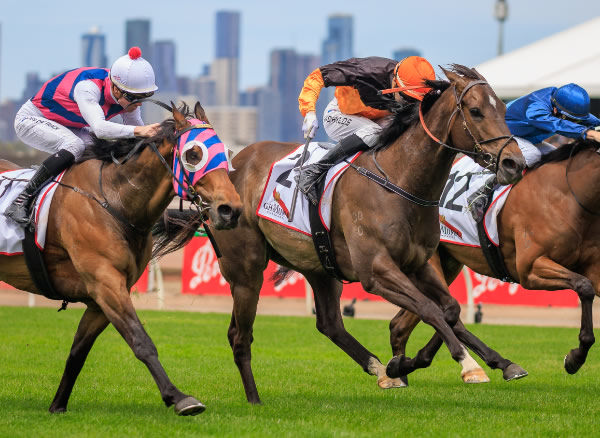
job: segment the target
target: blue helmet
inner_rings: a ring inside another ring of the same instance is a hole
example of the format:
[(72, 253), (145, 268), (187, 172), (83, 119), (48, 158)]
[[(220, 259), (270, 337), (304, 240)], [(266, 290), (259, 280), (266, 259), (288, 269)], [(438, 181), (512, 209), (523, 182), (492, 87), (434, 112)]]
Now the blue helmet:
[(559, 88), (553, 92), (551, 100), (554, 107), (567, 118), (573, 119), (576, 121), (580, 121), (586, 119), (589, 114), (590, 108), (590, 98), (585, 89), (573, 83), (570, 83)]

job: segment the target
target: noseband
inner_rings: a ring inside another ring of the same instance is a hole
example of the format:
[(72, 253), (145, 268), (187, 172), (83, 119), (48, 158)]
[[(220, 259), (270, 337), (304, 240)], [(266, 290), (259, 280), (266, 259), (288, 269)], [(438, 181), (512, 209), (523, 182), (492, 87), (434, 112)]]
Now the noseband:
[[(462, 107), (462, 101), (468, 90), (477, 85), (488, 85), (487, 81), (481, 80), (469, 82), (458, 97), (456, 88), (453, 84), (453, 92), (455, 97), (456, 107), (448, 119), (447, 128), (448, 136), (454, 118), (457, 114), (461, 115), (463, 120), (462, 124), (465, 131), (474, 142), (474, 151), (466, 151), (449, 145), (441, 141), (430, 132), (425, 123), (422, 110), (422, 101), (419, 107), (419, 119), (424, 130), (430, 138), (440, 145), (448, 149), (465, 154), (473, 158), (482, 157), (487, 169), (494, 167), (494, 173), (497, 173), (499, 164), (500, 157), (503, 151), (514, 138), (514, 135), (506, 135), (478, 141), (468, 126)], [(482, 149), (481, 145), (495, 141), (506, 138), (506, 140), (495, 157)]]

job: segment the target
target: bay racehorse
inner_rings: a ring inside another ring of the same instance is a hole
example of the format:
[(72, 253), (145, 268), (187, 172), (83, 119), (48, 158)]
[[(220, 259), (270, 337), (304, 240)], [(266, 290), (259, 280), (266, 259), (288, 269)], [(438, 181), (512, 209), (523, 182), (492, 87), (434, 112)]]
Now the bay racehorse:
[[(571, 350), (566, 356), (564, 362), (565, 370), (570, 374), (576, 373), (585, 362), (588, 352), (595, 340), (593, 332), (592, 305), (594, 297), (600, 289), (600, 147), (598, 143), (580, 140), (559, 148), (548, 155), (534, 169), (527, 171), (522, 180), (512, 188), (498, 217), (498, 228), (501, 252), (508, 272), (524, 289), (541, 290), (558, 290), (571, 289), (577, 293), (581, 303), (581, 322), (578, 347)], [(493, 273), (486, 260), (481, 248), (463, 246), (441, 241), (438, 251), (430, 261), (448, 285), (452, 283), (464, 265), (481, 274), (492, 277)], [(401, 310), (390, 323), (390, 335), (393, 355), (403, 355), (409, 335), (421, 319), (413, 312)], [(503, 369), (505, 379), (510, 380), (513, 374), (506, 375), (506, 371), (512, 363), (487, 346), (468, 338), (465, 343), (493, 369)], [(431, 349), (421, 366), (429, 366), (435, 352), (435, 345)], [(463, 327), (460, 321), (456, 326)]]
[[(201, 107), (198, 103), (191, 123), (185, 118), (191, 116), (184, 105), (182, 112), (172, 107), (173, 118), (162, 122), (159, 135), (147, 140), (125, 139), (114, 142), (97, 140), (80, 162), (67, 171), (57, 189), (50, 209), (45, 248), (43, 256), (53, 287), (58, 296), (52, 298), (84, 303), (87, 307), (79, 324), (59, 387), (49, 409), (52, 413), (65, 411), (75, 381), (97, 336), (112, 323), (139, 359), (147, 366), (158, 386), (162, 399), (167, 406), (173, 405), (179, 415), (193, 415), (204, 411), (204, 405), (193, 397), (180, 392), (170, 380), (158, 359), (157, 350), (137, 316), (130, 295), (130, 289), (140, 276), (151, 258), (153, 245), (152, 228), (175, 195), (173, 171), (180, 175), (178, 181), (189, 181), (188, 198), (201, 206), (215, 228), (231, 228), (236, 226), (242, 208), (240, 198), (228, 177), (227, 166), (211, 171), (205, 166), (192, 174), (192, 169), (213, 155), (202, 143), (195, 143), (191, 148), (177, 139), (191, 139), (205, 131), (212, 130)], [(30, 276), (23, 255), (0, 255), (0, 280), (22, 290), (40, 294)], [(0, 159), (0, 172), (18, 168), (14, 164)]]
[[(444, 71), (449, 81), (428, 81), (433, 90), (422, 103), (400, 108), (394, 121), (382, 135), (382, 148), (363, 153), (353, 163), (385, 177), (412, 196), (413, 202), (381, 187), (353, 170), (346, 171), (337, 183), (332, 203), (331, 239), (339, 267), (346, 280), (360, 281), (365, 290), (416, 313), (434, 327), (448, 345), (453, 358), (462, 364), (465, 374), (472, 371), (474, 361), (465, 362), (465, 350), (451, 329), (458, 319), (459, 305), (427, 262), (439, 243), (438, 202), (456, 152), (470, 153), (484, 166), (492, 166), (503, 183), (515, 182), (521, 177), (524, 160), (504, 121), (505, 107), (484, 79), (474, 70), (456, 64), (451, 71)], [(342, 283), (325, 272), (318, 258), (311, 238), (259, 217), (255, 213), (272, 164), (298, 148), (297, 144), (264, 141), (248, 146), (233, 159), (235, 170), (230, 176), (244, 204), (239, 227), (234, 230), (216, 232), (215, 237), (223, 255), (219, 260), (221, 271), (230, 286), (234, 304), (228, 335), (235, 362), (239, 369), (248, 401), (254, 403), (260, 402), (251, 366), (251, 349), (253, 327), (265, 268), (269, 259), (303, 274), (312, 286), (316, 306), (317, 328), (358, 363), (366, 372), (378, 376), (380, 387), (394, 386), (385, 375), (385, 366), (344, 329), (339, 304)]]

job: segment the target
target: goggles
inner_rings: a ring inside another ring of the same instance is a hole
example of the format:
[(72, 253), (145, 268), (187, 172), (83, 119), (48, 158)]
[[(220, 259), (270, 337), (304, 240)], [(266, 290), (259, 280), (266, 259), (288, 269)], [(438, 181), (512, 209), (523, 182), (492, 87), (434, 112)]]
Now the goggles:
[(119, 90), (124, 98), (130, 103), (139, 100), (143, 99), (148, 98), (154, 95), (153, 91), (145, 93), (132, 93), (119, 89)]

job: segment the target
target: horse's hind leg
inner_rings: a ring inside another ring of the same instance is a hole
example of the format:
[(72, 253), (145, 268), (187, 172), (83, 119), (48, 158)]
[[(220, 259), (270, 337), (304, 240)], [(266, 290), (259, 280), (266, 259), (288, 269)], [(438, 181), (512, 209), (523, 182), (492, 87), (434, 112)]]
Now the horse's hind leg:
[(88, 307), (84, 313), (78, 326), (61, 381), (53, 401), (49, 409), (53, 413), (66, 411), (69, 398), (76, 380), (97, 337), (107, 326), (109, 322), (101, 310), (93, 305)]
[(533, 262), (531, 270), (521, 283), (524, 287), (531, 289), (550, 290), (571, 289), (577, 293), (581, 302), (581, 322), (579, 338), (579, 347), (571, 350), (564, 359), (565, 370), (570, 374), (576, 373), (585, 362), (590, 348), (594, 343), (592, 306), (595, 295), (595, 290), (592, 283), (587, 277), (573, 272), (555, 262), (547, 257), (543, 256), (538, 258)]
[(90, 283), (86, 285), (93, 295), (96, 302), (110, 321), (132, 349), (136, 357), (146, 365), (158, 386), (162, 398), (167, 407), (174, 404), (175, 412), (179, 415), (195, 415), (205, 411), (205, 406), (193, 397), (187, 395), (178, 390), (168, 377), (158, 358), (157, 349), (140, 322), (125, 286), (125, 279), (111, 268), (107, 270), (101, 269), (103, 282)]
[(342, 286), (338, 281), (326, 275), (320, 274), (305, 274), (313, 290), (315, 304), (317, 329), (331, 340), (362, 367), (365, 372), (378, 377), (378, 385), (384, 389), (407, 386), (399, 379), (392, 379), (387, 376), (385, 367), (375, 355), (370, 352), (346, 331), (340, 311), (340, 298)]

